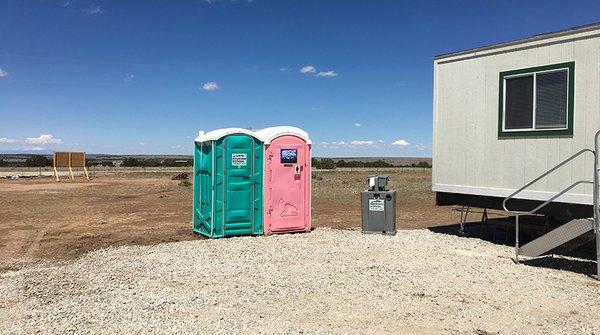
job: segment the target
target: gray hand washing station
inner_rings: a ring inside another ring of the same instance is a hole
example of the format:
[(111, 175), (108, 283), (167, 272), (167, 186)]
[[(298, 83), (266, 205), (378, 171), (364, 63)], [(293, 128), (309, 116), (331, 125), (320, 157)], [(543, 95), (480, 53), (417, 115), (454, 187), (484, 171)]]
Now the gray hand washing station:
[(389, 176), (369, 176), (368, 181), (369, 185), (368, 189), (361, 192), (362, 224), (362, 233), (376, 233), (392, 235), (396, 233), (395, 221), (396, 191), (387, 189), (387, 184), (389, 180)]

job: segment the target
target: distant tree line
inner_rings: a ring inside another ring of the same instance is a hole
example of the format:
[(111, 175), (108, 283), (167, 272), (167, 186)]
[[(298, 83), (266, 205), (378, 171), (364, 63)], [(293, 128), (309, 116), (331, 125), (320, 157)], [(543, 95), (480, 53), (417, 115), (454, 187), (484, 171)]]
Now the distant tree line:
[[(426, 161), (422, 161), (408, 165), (402, 165), (398, 166), (382, 160), (378, 160), (370, 162), (358, 161), (346, 161), (342, 159), (337, 161), (330, 158), (312, 158), (312, 166), (316, 169), (354, 168), (380, 168), (403, 167), (412, 167), (431, 168), (431, 165)], [(193, 165), (193, 159), (180, 159), (168, 158), (164, 159), (158, 158), (147, 158), (149, 159), (130, 157), (126, 157), (119, 166), (126, 167), (180, 167)], [(11, 162), (0, 159), (0, 167), (49, 167), (54, 165), (52, 159), (41, 155), (33, 155), (24, 161), (20, 161)], [(87, 166), (94, 166), (115, 167), (114, 161), (89, 159), (85, 162)]]
[(148, 159), (142, 159), (130, 157), (123, 159), (121, 166), (126, 167), (172, 167), (193, 166), (193, 159), (171, 159), (173, 158), (163, 159), (156, 158)]
[(312, 167), (318, 169), (334, 169), (338, 167), (343, 168), (380, 168), (403, 167), (412, 167), (431, 168), (431, 165), (426, 161), (421, 161), (417, 163), (413, 163), (409, 165), (394, 165), (388, 162), (382, 160), (378, 160), (370, 162), (358, 161), (352, 161), (338, 160), (337, 162), (330, 158), (312, 158)]
[(105, 160), (99, 160), (88, 159), (86, 160), (86, 164), (88, 167), (95, 166), (112, 167), (116, 166), (115, 165), (113, 161)]
[[(193, 159), (181, 159), (165, 158), (167, 159), (153, 158), (145, 159), (130, 157), (128, 157), (124, 159), (123, 158), (121, 166), (128, 167), (172, 167), (193, 166)], [(0, 158), (0, 167), (49, 167), (53, 166), (53, 161), (52, 159), (42, 155), (34, 155), (29, 157), (24, 161), (7, 161)], [(89, 167), (94, 166), (115, 167), (114, 161), (110, 160), (103, 160), (87, 159), (85, 164)]]
[(52, 160), (44, 156), (40, 155), (29, 156), (25, 161), (8, 161), (0, 158), (0, 167), (41, 167), (52, 166)]

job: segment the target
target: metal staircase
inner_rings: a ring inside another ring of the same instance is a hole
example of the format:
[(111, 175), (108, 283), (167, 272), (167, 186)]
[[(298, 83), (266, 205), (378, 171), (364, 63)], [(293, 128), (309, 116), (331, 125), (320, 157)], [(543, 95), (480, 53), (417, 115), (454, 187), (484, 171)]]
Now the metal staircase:
[[(600, 191), (599, 179), (600, 169), (599, 141), (600, 131), (595, 134), (594, 141), (594, 150), (586, 149), (581, 150), (568, 158), (506, 197), (503, 202), (503, 208), (507, 212), (515, 215), (515, 247), (516, 259), (518, 262), (519, 256), (536, 257), (541, 255), (592, 230), (594, 231), (596, 242), (597, 268), (597, 274), (596, 278), (600, 279), (600, 226), (598, 223), (600, 216), (600, 209), (599, 205)], [(521, 215), (530, 215), (535, 214), (541, 209), (572, 189), (581, 184), (593, 184), (593, 218), (585, 219), (575, 219), (522, 246), (519, 246), (519, 219)], [(594, 177), (593, 181), (587, 180), (580, 180), (575, 182), (532, 210), (526, 211), (508, 210), (507, 205), (508, 201), (512, 199), (518, 194), (529, 187), (574, 159), (588, 152), (594, 156)]]

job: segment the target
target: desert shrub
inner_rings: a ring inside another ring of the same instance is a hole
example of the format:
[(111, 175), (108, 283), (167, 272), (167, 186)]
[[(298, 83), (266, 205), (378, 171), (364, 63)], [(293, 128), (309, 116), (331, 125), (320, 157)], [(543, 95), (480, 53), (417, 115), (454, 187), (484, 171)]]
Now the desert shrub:
[(178, 159), (166, 158), (168, 159), (164, 159), (160, 162), (160, 166), (171, 167), (177, 167), (192, 166), (193, 164), (193, 160), (191, 159)]
[(46, 157), (41, 155), (35, 155), (26, 159), (25, 164), (26, 167), (43, 167), (50, 166), (52, 165), (52, 161)]
[(132, 157), (128, 157), (124, 159), (123, 160), (121, 166), (126, 167), (136, 167), (143, 166), (140, 160), (137, 159)]
[(335, 169), (336, 165), (333, 159), (327, 158), (323, 158), (319, 159), (313, 158), (312, 161), (312, 167), (318, 169)]
[(336, 166), (334, 161), (333, 160), (333, 159), (328, 158), (324, 158), (320, 160), (321, 169), (335, 169)]

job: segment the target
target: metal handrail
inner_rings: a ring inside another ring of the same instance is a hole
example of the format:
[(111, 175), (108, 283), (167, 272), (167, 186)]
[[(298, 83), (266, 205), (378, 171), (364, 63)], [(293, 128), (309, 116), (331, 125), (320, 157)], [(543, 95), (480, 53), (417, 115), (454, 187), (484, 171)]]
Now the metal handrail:
[(556, 199), (572, 189), (578, 185), (583, 184), (592, 184), (593, 186), (594, 182), (593, 181), (585, 180), (581, 180), (572, 184), (555, 195), (537, 207), (529, 211), (511, 211), (504, 209), (508, 212), (513, 214), (526, 215), (530, 215), (534, 213)]
[[(572, 160), (585, 153), (589, 152), (595, 155), (595, 151), (590, 149), (583, 149), (571, 156), (552, 168), (525, 185), (508, 196), (504, 200), (502, 204), (505, 211), (513, 214), (526, 215), (532, 214), (576, 186), (583, 183), (588, 183), (593, 184), (595, 183), (585, 180), (581, 180), (574, 183), (551, 198), (539, 206), (530, 211), (512, 211), (506, 208), (507, 201), (515, 198), (513, 197), (529, 187), (564, 165)], [(596, 134), (596, 138), (597, 138), (600, 131)]]

